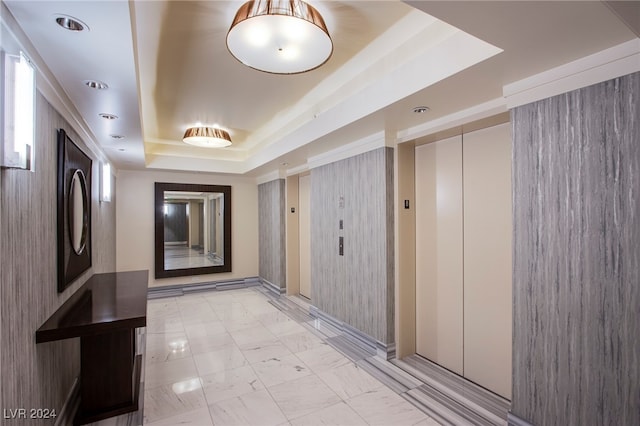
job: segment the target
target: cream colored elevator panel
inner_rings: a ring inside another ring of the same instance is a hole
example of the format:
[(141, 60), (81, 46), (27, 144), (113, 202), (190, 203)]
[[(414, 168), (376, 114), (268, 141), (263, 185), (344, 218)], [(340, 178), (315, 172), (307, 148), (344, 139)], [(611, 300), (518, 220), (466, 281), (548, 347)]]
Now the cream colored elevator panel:
[(300, 294), (310, 299), (311, 297), (310, 245), (311, 241), (310, 236), (310, 175), (299, 177), (299, 231), (300, 287)]
[(512, 280), (511, 243), (512, 239), (511, 178), (511, 148), (510, 125), (504, 124), (464, 135), (463, 161), (464, 177), (464, 376), (469, 379), (511, 400), (511, 365), (512, 315), (511, 286)]
[(463, 219), (462, 198), (462, 151), (461, 136), (417, 147), (415, 152), (416, 230), (416, 347), (417, 353), (459, 374), (463, 374), (463, 244), (462, 223)]

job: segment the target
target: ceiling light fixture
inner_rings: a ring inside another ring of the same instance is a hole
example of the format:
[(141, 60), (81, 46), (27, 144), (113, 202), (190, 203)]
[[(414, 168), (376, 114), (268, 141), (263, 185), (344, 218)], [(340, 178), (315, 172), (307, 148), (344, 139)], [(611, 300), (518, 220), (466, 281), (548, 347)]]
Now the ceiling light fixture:
[(95, 80), (85, 80), (84, 83), (87, 87), (94, 89), (100, 90), (104, 90), (108, 89), (108, 85), (105, 83)]
[(199, 126), (197, 127), (189, 127), (184, 134), (183, 141), (188, 144), (202, 147), (217, 148), (226, 147), (232, 144), (230, 136), (228, 132), (222, 129), (211, 127)]
[(125, 136), (123, 135), (116, 134), (112, 134), (109, 136), (113, 139), (120, 140), (125, 138)]
[(119, 117), (113, 114), (105, 113), (99, 113), (98, 115), (102, 118), (103, 118), (107, 120), (115, 120)]
[(244, 3), (237, 12), (227, 35), (227, 46), (232, 55), (242, 63), (257, 70), (278, 74), (295, 74), (310, 71), (324, 64), (333, 53), (333, 44), (322, 15), (314, 8), (302, 0), (255, 0)]
[(428, 112), (430, 109), (429, 107), (425, 106), (418, 106), (413, 108), (413, 112), (417, 114), (420, 114)]
[(77, 19), (70, 16), (64, 15), (58, 15), (55, 20), (58, 25), (63, 28), (67, 30), (77, 32), (84, 31), (85, 29), (89, 30), (88, 26), (81, 21)]

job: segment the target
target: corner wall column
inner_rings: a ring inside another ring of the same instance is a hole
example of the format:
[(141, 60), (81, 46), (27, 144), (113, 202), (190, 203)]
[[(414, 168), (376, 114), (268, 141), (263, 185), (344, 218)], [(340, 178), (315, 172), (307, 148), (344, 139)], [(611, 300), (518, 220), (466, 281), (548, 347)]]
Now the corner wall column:
[(514, 202), (513, 289), (513, 385), (512, 416), (534, 424), (625, 425), (640, 424), (640, 362), (639, 322), (640, 314), (640, 144), (640, 73), (636, 73), (516, 108), (512, 112), (513, 134), (513, 198)]

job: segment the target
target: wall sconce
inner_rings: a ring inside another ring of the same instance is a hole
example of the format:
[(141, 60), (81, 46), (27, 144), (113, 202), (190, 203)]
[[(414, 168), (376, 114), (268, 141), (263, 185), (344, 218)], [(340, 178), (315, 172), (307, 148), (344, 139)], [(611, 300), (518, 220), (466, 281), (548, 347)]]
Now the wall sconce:
[(101, 165), (100, 182), (100, 202), (110, 202), (112, 194), (111, 181), (111, 167), (109, 163), (104, 163)]
[(7, 168), (24, 169), (34, 171), (33, 149), (35, 138), (35, 67), (22, 51), (18, 56), (3, 52), (1, 60), (4, 73), (2, 84), (3, 89), (1, 101), (3, 124), (0, 128), (2, 135), (3, 145), (0, 154), (0, 166)]

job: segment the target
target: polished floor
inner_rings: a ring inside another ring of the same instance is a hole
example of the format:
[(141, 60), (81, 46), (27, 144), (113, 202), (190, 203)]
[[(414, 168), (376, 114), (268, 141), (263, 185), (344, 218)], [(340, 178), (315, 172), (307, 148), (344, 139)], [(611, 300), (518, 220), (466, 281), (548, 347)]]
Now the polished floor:
[(173, 425), (438, 425), (435, 421), (351, 360), (336, 350), (309, 324), (296, 321), (276, 308), (258, 287), (234, 290), (205, 292), (178, 297), (150, 300), (148, 307), (144, 423), (156, 426)]
[(164, 260), (164, 267), (167, 270), (204, 267), (219, 266), (223, 264), (222, 259), (216, 257), (214, 258), (208, 256), (203, 253), (202, 249), (196, 249), (185, 246), (181, 246), (165, 245), (164, 250), (165, 255)]

